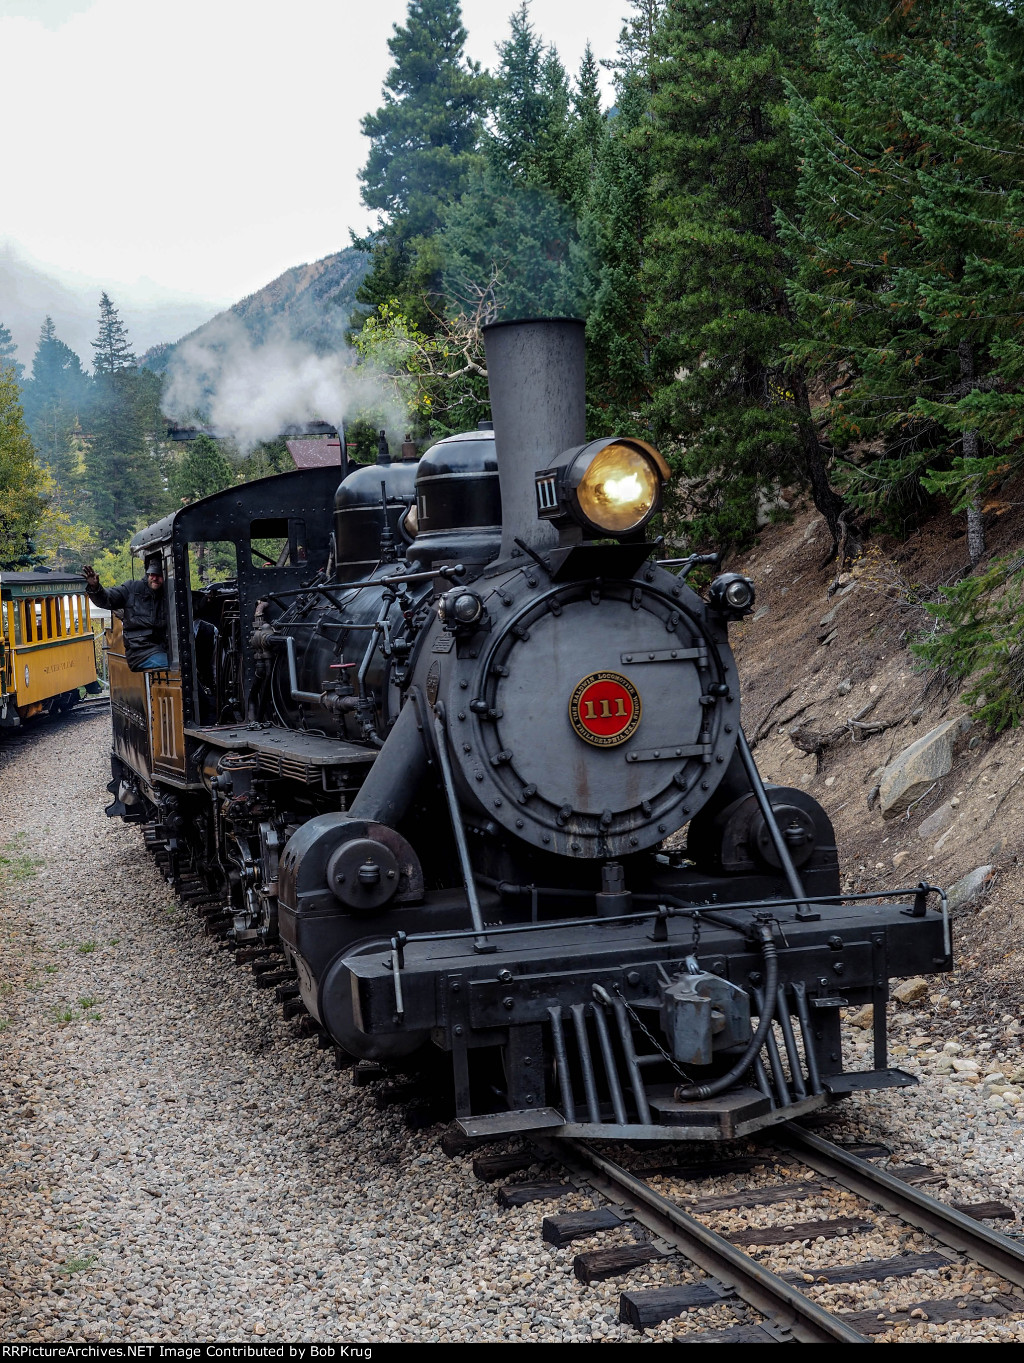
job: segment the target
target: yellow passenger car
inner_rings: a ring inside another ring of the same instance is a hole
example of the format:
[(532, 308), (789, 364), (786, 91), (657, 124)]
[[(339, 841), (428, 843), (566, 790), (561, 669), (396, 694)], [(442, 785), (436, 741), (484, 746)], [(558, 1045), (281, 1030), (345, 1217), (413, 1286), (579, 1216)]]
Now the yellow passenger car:
[(81, 698), (83, 688), (98, 691), (93, 628), (83, 577), (53, 572), (5, 572), (0, 575), (0, 726), (14, 727), (34, 715), (68, 709)]

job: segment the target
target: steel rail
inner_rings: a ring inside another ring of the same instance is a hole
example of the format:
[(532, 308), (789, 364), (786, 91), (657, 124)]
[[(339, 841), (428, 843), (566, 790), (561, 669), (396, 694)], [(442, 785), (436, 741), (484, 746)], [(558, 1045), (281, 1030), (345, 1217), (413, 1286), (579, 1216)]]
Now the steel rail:
[(535, 1138), (533, 1142), (588, 1181), (611, 1200), (629, 1204), (633, 1218), (679, 1249), (685, 1257), (714, 1277), (748, 1305), (771, 1320), (774, 1325), (789, 1330), (797, 1341), (811, 1343), (822, 1342), (871, 1343), (871, 1339), (806, 1297), (800, 1291), (674, 1204), (627, 1170), (581, 1142), (566, 1137), (553, 1142)]
[(785, 1123), (770, 1135), (772, 1143), (783, 1147), (811, 1168), (932, 1236), (943, 1244), (967, 1255), (975, 1262), (999, 1274), (1013, 1284), (1024, 1287), (1024, 1245), (900, 1179), (887, 1171), (792, 1123)]

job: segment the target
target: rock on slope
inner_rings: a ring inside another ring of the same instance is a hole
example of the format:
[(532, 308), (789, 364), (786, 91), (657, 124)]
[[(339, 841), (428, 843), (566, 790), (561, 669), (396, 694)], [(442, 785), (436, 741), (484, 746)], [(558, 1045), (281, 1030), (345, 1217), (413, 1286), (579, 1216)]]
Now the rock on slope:
[[(744, 725), (764, 775), (774, 782), (804, 788), (823, 804), (835, 824), (845, 889), (868, 890), (913, 885), (922, 879), (959, 891), (955, 911), (958, 970), (949, 987), (970, 1008), (999, 1013), (1015, 1005), (1023, 960), (1012, 921), (1024, 887), (1020, 857), (1024, 824), (1024, 733), (1011, 729), (994, 739), (971, 718), (958, 693), (912, 655), (908, 643), (930, 623), (919, 599), (956, 577), (966, 554), (958, 517), (936, 517), (903, 543), (878, 541), (837, 581), (834, 567), (820, 568), (829, 541), (819, 516), (802, 511), (790, 524), (766, 526), (755, 549), (728, 566), (750, 574), (758, 588), (754, 617), (732, 631), (743, 687)], [(893, 799), (894, 769), (902, 754), (929, 734), (945, 749)], [(990, 551), (997, 555), (1019, 543), (1019, 528), (1008, 515), (989, 528)]]

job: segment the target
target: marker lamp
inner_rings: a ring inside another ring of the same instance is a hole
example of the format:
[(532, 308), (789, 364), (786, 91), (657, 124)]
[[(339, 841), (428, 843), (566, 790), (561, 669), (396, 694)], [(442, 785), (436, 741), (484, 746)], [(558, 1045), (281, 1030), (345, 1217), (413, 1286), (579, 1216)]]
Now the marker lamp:
[(751, 580), (743, 575), (735, 573), (727, 573), (719, 576), (711, 583), (708, 593), (709, 604), (723, 615), (731, 619), (740, 619), (753, 611), (756, 597), (754, 585)]

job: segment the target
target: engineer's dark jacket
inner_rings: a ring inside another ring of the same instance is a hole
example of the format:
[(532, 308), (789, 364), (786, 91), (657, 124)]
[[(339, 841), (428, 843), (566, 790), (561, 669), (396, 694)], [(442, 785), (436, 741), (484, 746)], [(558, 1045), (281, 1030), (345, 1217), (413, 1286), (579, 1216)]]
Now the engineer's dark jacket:
[(100, 584), (87, 590), (90, 599), (103, 609), (123, 611), (123, 636), (127, 662), (130, 670), (139, 670), (139, 665), (155, 651), (167, 649), (167, 612), (164, 588), (153, 591), (144, 578), (125, 582), (108, 590)]

